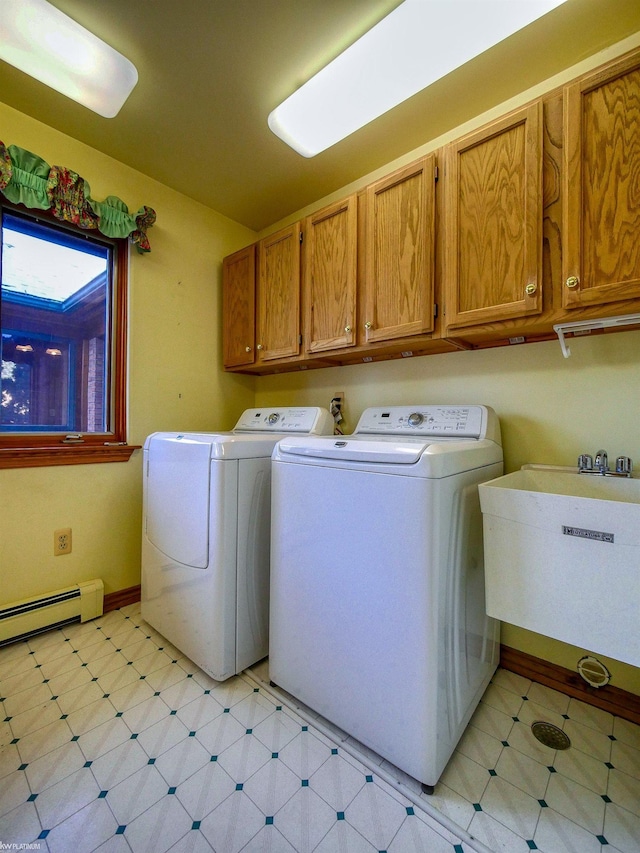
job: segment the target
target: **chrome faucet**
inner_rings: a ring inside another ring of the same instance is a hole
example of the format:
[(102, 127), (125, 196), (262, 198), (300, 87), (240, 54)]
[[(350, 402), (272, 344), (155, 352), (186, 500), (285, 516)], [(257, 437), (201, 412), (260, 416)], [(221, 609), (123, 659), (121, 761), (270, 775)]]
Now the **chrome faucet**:
[(606, 451), (601, 449), (596, 452), (595, 459), (595, 463), (590, 454), (581, 454), (578, 459), (578, 469), (579, 473), (595, 474), (602, 476), (618, 476), (630, 478), (632, 476), (633, 464), (631, 458), (626, 456), (620, 456), (616, 458), (616, 466), (614, 471), (609, 468), (608, 455)]
[(595, 467), (600, 474), (605, 475), (609, 472), (608, 455), (606, 451), (601, 449), (597, 451), (595, 458)]

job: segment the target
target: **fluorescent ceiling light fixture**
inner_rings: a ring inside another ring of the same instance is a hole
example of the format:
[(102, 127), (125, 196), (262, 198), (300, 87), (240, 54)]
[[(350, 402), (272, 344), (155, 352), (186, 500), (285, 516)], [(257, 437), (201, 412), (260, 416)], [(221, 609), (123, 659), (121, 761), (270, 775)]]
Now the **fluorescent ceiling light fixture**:
[(45, 0), (0, 0), (0, 58), (45, 84), (106, 118), (115, 117), (138, 81), (137, 69), (128, 59)]
[(566, 0), (406, 0), (393, 11), (271, 112), (268, 118), (269, 129), (304, 157), (312, 157), (336, 143), (426, 87), (563, 3)]

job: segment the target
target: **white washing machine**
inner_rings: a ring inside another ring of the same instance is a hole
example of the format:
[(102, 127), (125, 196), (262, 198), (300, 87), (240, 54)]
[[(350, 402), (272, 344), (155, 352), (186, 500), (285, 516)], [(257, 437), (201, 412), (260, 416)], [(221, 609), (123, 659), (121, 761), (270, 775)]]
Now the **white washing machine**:
[(331, 434), (335, 423), (327, 410), (315, 407), (246, 409), (231, 433), (153, 433), (144, 444), (142, 579), (142, 618), (216, 680), (225, 680), (268, 654), (271, 453), (277, 441), (287, 434)]
[(498, 664), (500, 624), (485, 614), (482, 520), (477, 484), (500, 475), (504, 466), (497, 414), (483, 405), (367, 408), (351, 437), (288, 437), (275, 446), (272, 470), (272, 523), (270, 661), (270, 680), (422, 783), (425, 791), (431, 793)]

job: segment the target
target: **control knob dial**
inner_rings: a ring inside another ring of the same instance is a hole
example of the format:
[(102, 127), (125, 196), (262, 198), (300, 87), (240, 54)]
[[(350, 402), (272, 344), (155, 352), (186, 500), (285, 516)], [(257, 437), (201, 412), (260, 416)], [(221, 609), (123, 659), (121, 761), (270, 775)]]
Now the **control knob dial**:
[(419, 426), (423, 423), (424, 419), (423, 415), (419, 413), (415, 412), (409, 415), (408, 420), (408, 424), (413, 427)]
[(280, 419), (280, 415), (277, 413), (271, 413), (268, 417), (267, 419), (268, 423), (272, 425), (277, 423)]

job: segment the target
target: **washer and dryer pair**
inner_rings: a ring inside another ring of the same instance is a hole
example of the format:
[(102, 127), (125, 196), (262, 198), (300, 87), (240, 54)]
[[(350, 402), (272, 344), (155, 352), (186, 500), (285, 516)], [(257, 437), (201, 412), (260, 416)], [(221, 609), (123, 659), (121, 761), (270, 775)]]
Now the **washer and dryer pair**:
[(156, 433), (145, 443), (142, 615), (152, 626), (215, 679), (223, 680), (269, 654), (271, 681), (396, 765), (432, 791), (498, 664), (499, 623), (486, 615), (482, 530), (478, 484), (501, 475), (503, 468), (499, 422), (494, 412), (483, 405), (370, 408), (363, 413), (352, 436), (333, 436), (332, 416), (322, 409), (247, 410), (231, 434)]

